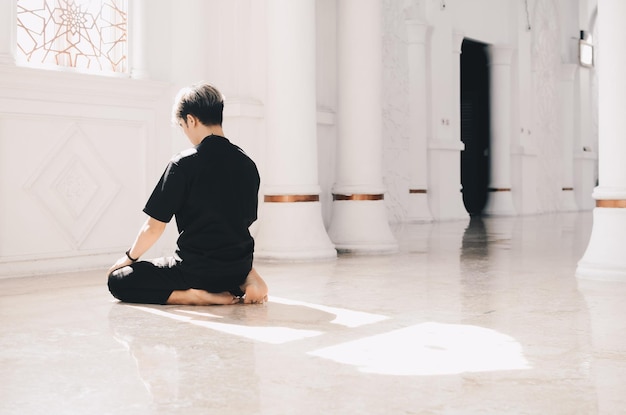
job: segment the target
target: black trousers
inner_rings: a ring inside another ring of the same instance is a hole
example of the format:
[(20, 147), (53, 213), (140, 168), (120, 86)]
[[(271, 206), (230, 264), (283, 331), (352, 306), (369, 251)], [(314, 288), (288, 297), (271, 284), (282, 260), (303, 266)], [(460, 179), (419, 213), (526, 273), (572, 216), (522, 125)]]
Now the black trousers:
[(187, 273), (180, 267), (180, 263), (173, 257), (166, 257), (145, 261), (139, 261), (110, 273), (108, 277), (108, 288), (113, 296), (123, 302), (150, 304), (166, 304), (167, 300), (173, 291), (194, 288), (216, 293), (228, 291), (237, 296), (244, 295), (239, 286), (244, 283), (247, 275), (231, 276), (225, 276), (195, 275)]

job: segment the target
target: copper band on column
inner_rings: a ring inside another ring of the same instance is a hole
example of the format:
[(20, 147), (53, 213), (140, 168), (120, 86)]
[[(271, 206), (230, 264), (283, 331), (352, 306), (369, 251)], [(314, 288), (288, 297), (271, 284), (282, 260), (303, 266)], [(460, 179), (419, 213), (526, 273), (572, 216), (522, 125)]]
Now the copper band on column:
[(575, 189), (572, 187), (566, 187), (562, 188), (562, 191), (572, 191)]
[(353, 194), (349, 195), (341, 194), (333, 194), (333, 200), (336, 201), (375, 201), (384, 199), (384, 194)]
[(409, 193), (412, 194), (425, 194), (427, 193), (427, 189), (409, 189)]
[(509, 188), (488, 188), (488, 191), (491, 192), (509, 192), (512, 190)]
[(626, 208), (626, 200), (597, 200), (596, 203), (596, 207), (603, 208)]
[(304, 202), (319, 202), (319, 195), (264, 195), (264, 201), (270, 203), (283, 203)]

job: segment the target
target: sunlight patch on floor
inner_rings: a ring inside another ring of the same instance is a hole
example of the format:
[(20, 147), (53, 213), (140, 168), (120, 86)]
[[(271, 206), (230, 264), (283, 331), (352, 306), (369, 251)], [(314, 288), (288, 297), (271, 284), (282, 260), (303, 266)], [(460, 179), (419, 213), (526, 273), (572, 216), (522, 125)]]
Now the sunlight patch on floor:
[(449, 375), (467, 372), (479, 372), (529, 369), (530, 365), (524, 357), (521, 345), (511, 337), (490, 329), (475, 326), (447, 324), (428, 322), (389, 332), (309, 352), (309, 354), (341, 363), (357, 366), (361, 372), (391, 375), (423, 376), (434, 375)]

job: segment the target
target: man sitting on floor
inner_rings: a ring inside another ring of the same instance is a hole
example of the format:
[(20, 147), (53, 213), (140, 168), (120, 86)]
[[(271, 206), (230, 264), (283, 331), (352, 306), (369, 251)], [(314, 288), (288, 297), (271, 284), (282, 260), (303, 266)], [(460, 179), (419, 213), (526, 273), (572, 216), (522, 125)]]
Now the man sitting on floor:
[[(254, 242), (248, 228), (257, 218), (259, 175), (255, 163), (238, 147), (225, 138), (222, 126), (224, 101), (220, 92), (210, 84), (200, 84), (180, 91), (174, 104), (173, 117), (194, 146), (172, 158), (146, 204), (143, 210), (149, 217), (141, 228), (133, 245), (108, 271), (108, 287), (113, 296), (124, 302), (160, 304), (203, 305), (246, 303), (262, 303), (267, 300), (268, 287), (253, 267)], [(138, 260), (158, 239), (174, 215), (178, 230), (177, 250), (173, 256), (146, 261)]]

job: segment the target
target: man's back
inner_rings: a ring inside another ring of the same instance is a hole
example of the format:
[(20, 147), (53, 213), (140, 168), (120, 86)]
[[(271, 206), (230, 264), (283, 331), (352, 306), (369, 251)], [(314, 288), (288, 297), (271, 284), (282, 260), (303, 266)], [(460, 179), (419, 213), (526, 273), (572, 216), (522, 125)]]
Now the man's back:
[(201, 268), (207, 267), (211, 270), (222, 268), (238, 267), (238, 263), (251, 261), (254, 248), (254, 242), (247, 228), (257, 219), (259, 175), (255, 164), (243, 151), (223, 137), (217, 136), (208, 136), (196, 148), (196, 152), (179, 159), (178, 164), (186, 178), (186, 197), (179, 211), (175, 213), (179, 232), (178, 253), (182, 260), (193, 260)]

